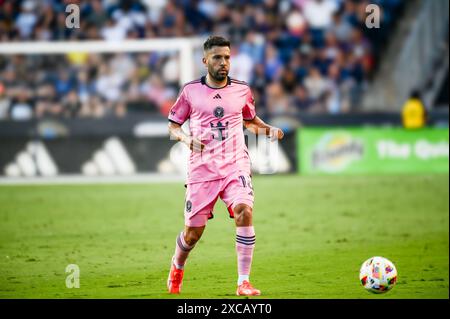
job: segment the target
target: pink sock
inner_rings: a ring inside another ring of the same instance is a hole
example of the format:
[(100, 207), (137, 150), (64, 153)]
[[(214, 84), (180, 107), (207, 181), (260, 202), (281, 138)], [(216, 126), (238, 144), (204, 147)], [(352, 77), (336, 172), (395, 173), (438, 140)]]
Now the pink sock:
[(175, 252), (174, 259), (173, 261), (178, 269), (182, 269), (190, 252), (193, 248), (196, 245), (190, 246), (185, 242), (184, 237), (184, 232), (182, 232), (177, 236), (176, 243), (176, 248)]
[(238, 272), (239, 276), (249, 276), (251, 268), (253, 253), (255, 245), (255, 234), (253, 226), (249, 226), (245, 227), (236, 227), (236, 246), (238, 265)]

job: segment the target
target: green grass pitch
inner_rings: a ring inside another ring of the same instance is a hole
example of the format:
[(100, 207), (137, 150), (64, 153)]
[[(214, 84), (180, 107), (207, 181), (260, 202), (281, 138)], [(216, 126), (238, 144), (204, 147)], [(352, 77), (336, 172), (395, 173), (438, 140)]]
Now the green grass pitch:
[[(257, 239), (251, 277), (252, 283), (264, 293), (260, 298), (336, 299), (383, 298), (449, 298), (449, 194), (448, 175), (402, 175), (396, 176), (322, 177), (276, 176), (254, 178), (255, 195), (254, 222)], [(237, 277), (234, 222), (228, 217), (224, 204), (219, 201), (216, 207), (215, 218), (209, 221), (203, 237), (187, 261), (182, 295), (178, 296), (167, 295), (166, 281), (176, 236), (183, 227), (184, 188), (181, 182), (160, 184), (36, 186), (0, 186), (0, 298), (234, 298)], [(373, 295), (365, 291), (359, 282), (359, 268), (367, 258), (379, 255), (394, 261), (399, 274), (398, 283), (393, 290), (383, 295)], [(69, 264), (77, 264), (80, 269), (80, 289), (68, 289), (65, 284), (66, 278), (65, 268)]]

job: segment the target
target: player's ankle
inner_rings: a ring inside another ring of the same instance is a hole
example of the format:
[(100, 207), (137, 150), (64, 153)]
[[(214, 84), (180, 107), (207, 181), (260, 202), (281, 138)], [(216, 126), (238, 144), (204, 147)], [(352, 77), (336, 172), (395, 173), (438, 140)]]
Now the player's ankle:
[(179, 270), (183, 270), (184, 269), (184, 265), (181, 265), (174, 263), (175, 268)]
[(237, 282), (238, 286), (243, 285), (241, 284), (245, 281), (248, 281), (249, 283), (249, 275), (239, 275), (238, 280)]

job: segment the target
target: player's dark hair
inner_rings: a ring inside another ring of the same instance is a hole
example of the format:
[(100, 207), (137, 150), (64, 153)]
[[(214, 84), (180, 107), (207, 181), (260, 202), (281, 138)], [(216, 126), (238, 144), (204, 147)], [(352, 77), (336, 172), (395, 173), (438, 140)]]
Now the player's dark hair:
[(206, 51), (210, 49), (215, 46), (224, 47), (226, 46), (227, 47), (231, 48), (231, 44), (230, 41), (223, 37), (219, 36), (211, 36), (204, 42), (203, 49), (204, 47), (204, 51)]

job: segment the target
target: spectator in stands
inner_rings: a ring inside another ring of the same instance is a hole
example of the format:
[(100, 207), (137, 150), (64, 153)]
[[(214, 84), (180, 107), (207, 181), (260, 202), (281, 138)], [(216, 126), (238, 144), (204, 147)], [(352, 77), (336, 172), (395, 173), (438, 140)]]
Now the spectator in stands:
[(347, 113), (350, 109), (350, 102), (348, 98), (348, 90), (345, 86), (353, 85), (353, 83), (347, 83), (343, 81), (340, 76), (340, 69), (338, 64), (334, 63), (328, 68), (326, 90), (326, 109), (329, 114), (334, 114)]
[(108, 15), (107, 13), (102, 6), (101, 0), (94, 0), (89, 3), (89, 13), (87, 17), (86, 18), (86, 22), (89, 24), (93, 25), (98, 29), (100, 29), (107, 23), (108, 19)]
[(159, 32), (159, 35), (163, 37), (179, 37), (183, 36), (183, 32), (185, 23), (185, 18), (182, 11), (176, 5), (173, 0), (169, 0), (159, 19), (157, 27)]
[(265, 76), (269, 81), (273, 81), (279, 78), (282, 68), (283, 64), (280, 58), (276, 49), (273, 45), (269, 44), (266, 48), (266, 55), (265, 72)]
[(402, 121), (404, 128), (409, 129), (418, 129), (422, 128), (426, 126), (427, 116), (427, 112), (418, 90), (414, 90), (411, 94), (409, 99), (408, 99), (403, 107), (402, 114)]
[(164, 10), (164, 9), (167, 4), (167, 0), (141, 0), (141, 2), (146, 8), (147, 15), (150, 24), (156, 24), (159, 20), (161, 15)]
[(106, 63), (100, 64), (99, 74), (95, 85), (96, 93), (103, 98), (108, 101), (113, 102), (117, 102), (121, 96), (122, 93), (121, 90), (123, 82), (123, 77), (119, 74), (111, 72), (111, 67)]
[(239, 51), (233, 47), (231, 50), (232, 59), (233, 63), (233, 67), (230, 73), (231, 77), (250, 83), (252, 75), (254, 66), (254, 62), (251, 56), (246, 53), (247, 52)]
[(304, 1), (303, 7), (304, 15), (309, 25), (313, 29), (320, 30), (324, 30), (330, 26), (332, 22), (333, 15), (338, 9), (338, 1), (334, 0), (313, 0), (309, 1)]
[(103, 39), (107, 41), (111, 41), (113, 42), (120, 41), (124, 40), (127, 34), (127, 29), (125, 28), (116, 21), (111, 17), (109, 17), (105, 25), (101, 30), (100, 33)]
[(137, 74), (133, 76), (131, 80), (126, 83), (124, 87), (124, 99), (123, 104), (127, 105), (128, 104), (131, 108), (135, 108), (135, 107), (139, 108), (140, 104), (141, 95), (140, 88), (140, 83), (138, 75)]
[(155, 105), (159, 112), (164, 115), (168, 115), (167, 101), (172, 99), (176, 96), (176, 92), (172, 89), (165, 86), (160, 76), (153, 74), (150, 78), (141, 88), (142, 92), (148, 99), (153, 105)]
[(350, 37), (353, 28), (349, 21), (346, 19), (344, 17), (343, 11), (338, 11), (333, 14), (332, 22), (328, 28), (329, 29), (327, 29), (329, 33), (333, 33), (338, 41), (342, 43), (346, 42)]
[(322, 75), (319, 69), (315, 67), (312, 67), (308, 75), (305, 79), (305, 86), (309, 93), (309, 95), (314, 101), (318, 101), (321, 96), (326, 92), (327, 88), (327, 81)]
[[(364, 91), (365, 82), (375, 69), (378, 55), (403, 0), (377, 1), (383, 10), (383, 28), (370, 30), (364, 28), (366, 0), (254, 0), (250, 1), (172, 0), (142, 0), (138, 1), (108, 0), (79, 1), (81, 13), (81, 29), (66, 29), (65, 2), (53, 1), (5, 0), (0, 9), (0, 41), (35, 40), (53, 41), (68, 40), (95, 40), (120, 41), (129, 39), (188, 36), (205, 36), (211, 33), (223, 34), (234, 40), (236, 78), (250, 82), (261, 113), (276, 114), (304, 109), (313, 112), (342, 113), (356, 108)], [(26, 118), (30, 112), (36, 116), (94, 117), (124, 115), (133, 110), (151, 109), (151, 103), (163, 115), (179, 88), (179, 63), (177, 54), (162, 53), (116, 54), (101, 55), (73, 53), (63, 56), (20, 57), (8, 56), (0, 58), (0, 82), (5, 87), (1, 102), (9, 101), (9, 110), (14, 110), (15, 118)], [(40, 96), (43, 83), (53, 82), (56, 89), (55, 94)], [(27, 88), (27, 94), (19, 94), (23, 87)], [(129, 104), (146, 106), (129, 108)], [(57, 111), (68, 107), (69, 111)]]
[(79, 99), (79, 95), (77, 94), (76, 90), (71, 90), (65, 97), (62, 103), (62, 111), (65, 117), (69, 118), (73, 118), (78, 116), (81, 108), (81, 103)]
[(55, 21), (51, 21), (53, 22), (52, 31), (53, 31), (52, 38), (54, 40), (66, 40), (70, 39), (72, 32), (71, 30), (75, 30), (66, 27), (66, 16), (64, 12), (57, 12), (56, 15)]
[(292, 103), (296, 108), (298, 112), (313, 112), (314, 107), (314, 103), (312, 99), (309, 97), (308, 92), (304, 86), (300, 85), (298, 85), (295, 90), (292, 101)]
[(303, 55), (301, 52), (295, 52), (292, 56), (290, 61), (289, 64), (289, 68), (294, 72), (295, 72), (296, 79), (298, 83), (303, 84), (305, 79), (309, 72), (309, 67), (310, 63), (308, 61), (308, 56)]
[(177, 54), (173, 54), (168, 56), (163, 65), (161, 71), (162, 78), (165, 84), (170, 87), (177, 89), (180, 74), (179, 70), (180, 68), (178, 56)]
[(30, 102), (30, 92), (27, 88), (23, 87), (24, 88), (20, 88), (19, 93), (18, 93), (16, 102), (12, 105), (11, 109), (11, 113), (10, 115), (11, 119), (20, 121), (24, 120), (28, 120), (32, 119), (33, 115), (33, 108)]
[(106, 101), (98, 96), (92, 96), (87, 102), (83, 103), (79, 112), (79, 116), (81, 117), (88, 118), (101, 118), (106, 116), (107, 112), (107, 110)]
[(16, 15), (14, 11), (13, 3), (9, 1), (2, 4), (0, 8), (0, 42), (5, 42), (13, 40), (16, 38), (17, 29), (15, 25), (15, 19)]
[(6, 119), (10, 116), (8, 115), (11, 102), (9, 98), (6, 95), (5, 88), (4, 84), (0, 82), (0, 120), (5, 119)]
[(294, 92), (294, 90), (298, 83), (296, 74), (294, 70), (288, 67), (283, 67), (280, 77), (280, 83), (283, 87), (284, 91), (290, 95)]
[(73, 89), (74, 84), (69, 73), (66, 70), (60, 69), (57, 77), (55, 80), (54, 84), (56, 91), (56, 92), (59, 96), (63, 96), (67, 94), (69, 91)]
[(254, 90), (253, 91), (259, 93), (257, 94), (263, 95), (265, 91), (267, 83), (268, 82), (266, 78), (265, 71), (265, 66), (262, 64), (256, 64), (254, 68), (254, 74), (253, 72), (252, 78), (249, 83)]
[[(50, 116), (56, 117), (60, 115), (65, 112), (65, 109), (63, 113), (63, 108), (59, 101), (57, 94), (55, 90), (55, 86), (50, 83), (47, 83), (37, 88), (36, 99), (35, 114), (38, 119), (43, 117)], [(63, 94), (59, 95), (63, 97)]]
[(37, 22), (38, 18), (34, 11), (35, 7), (35, 2), (30, 0), (22, 2), (21, 8), (21, 12), (19, 14), (16, 19), (16, 26), (22, 39), (29, 39), (33, 32), (33, 29)]
[(292, 106), (289, 100), (286, 95), (282, 86), (279, 82), (274, 82), (269, 84), (267, 88), (267, 101), (268, 111), (270, 115), (275, 116), (279, 115), (283, 115), (287, 113), (291, 113), (294, 111)]
[(88, 101), (91, 95), (92, 96), (95, 92), (95, 87), (94, 87), (89, 80), (88, 72), (85, 70), (83, 70), (78, 73), (76, 88), (76, 91), (79, 98), (79, 101), (83, 103)]
[(112, 15), (113, 19), (117, 22), (118, 26), (124, 30), (126, 34), (127, 33), (133, 30), (144, 28), (146, 20), (146, 15), (137, 8), (133, 7), (133, 2), (123, 1), (118, 8), (113, 11)]
[(126, 103), (122, 101), (121, 101), (115, 105), (114, 113), (115, 117), (121, 118), (127, 115), (127, 110)]
[[(262, 35), (251, 30), (249, 30), (245, 39), (241, 44), (239, 48), (239, 52), (248, 56), (252, 58), (252, 64), (260, 64), (264, 63), (265, 40)], [(235, 61), (235, 59), (232, 60)]]

